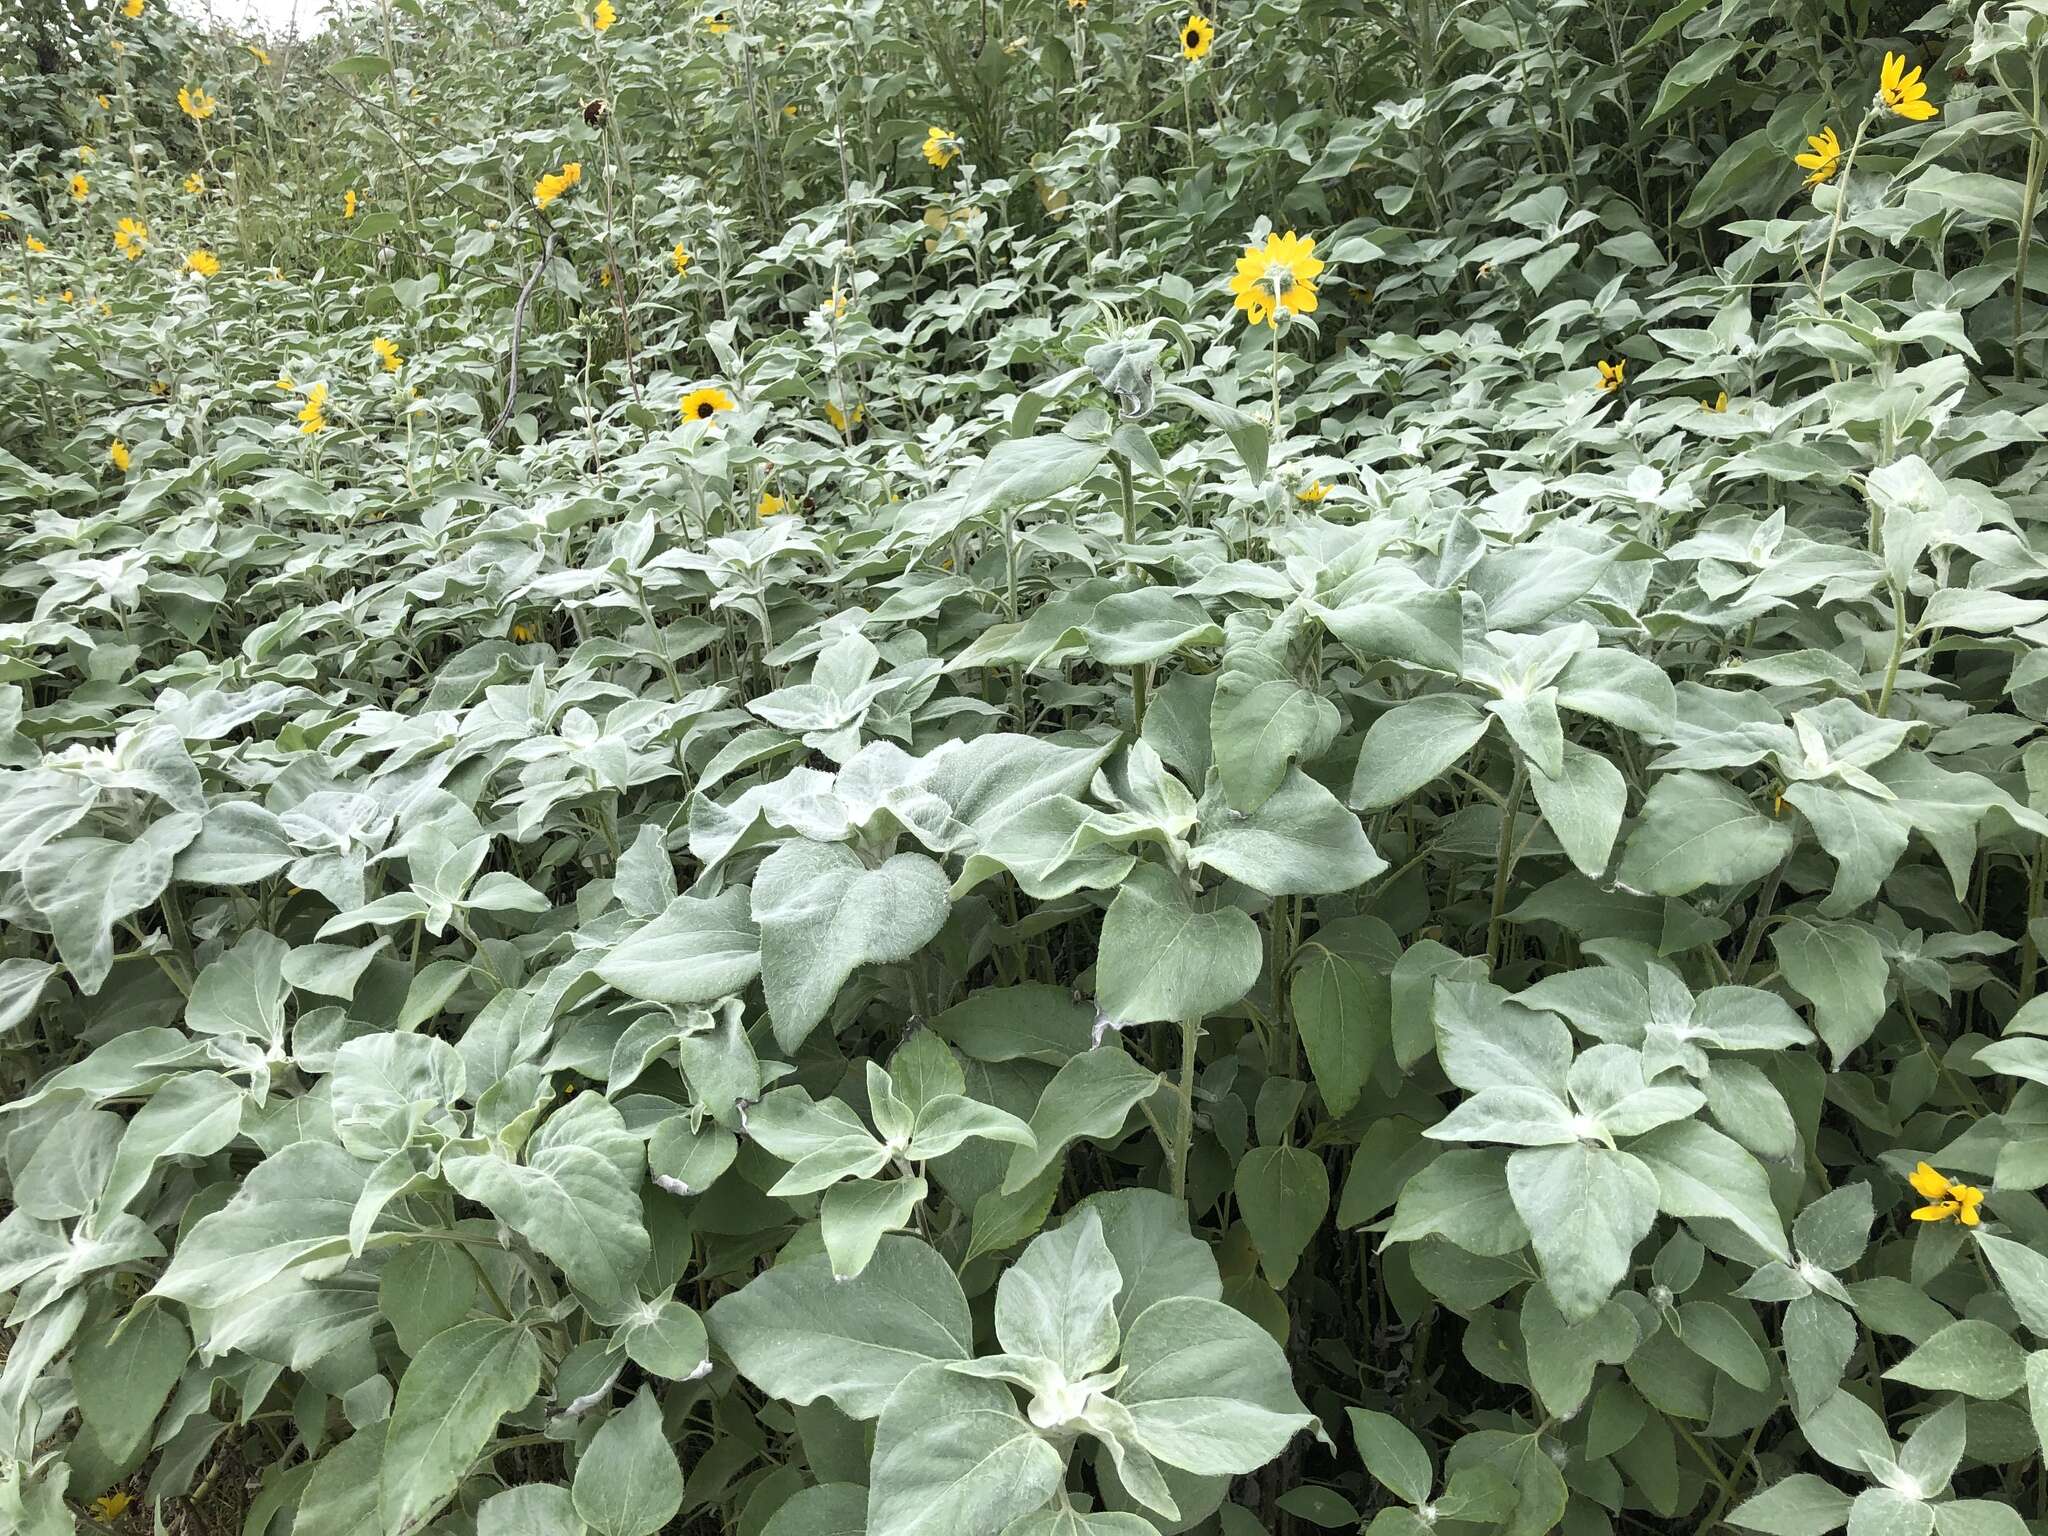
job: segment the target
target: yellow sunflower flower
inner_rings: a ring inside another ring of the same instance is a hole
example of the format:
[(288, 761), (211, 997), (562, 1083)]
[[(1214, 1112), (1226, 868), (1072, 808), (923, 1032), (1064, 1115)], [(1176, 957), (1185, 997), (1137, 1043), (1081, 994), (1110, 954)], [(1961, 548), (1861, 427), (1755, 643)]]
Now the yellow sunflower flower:
[(1954, 1219), (1966, 1227), (1976, 1227), (1981, 1221), (1979, 1208), (1984, 1198), (1982, 1189), (1951, 1181), (1922, 1160), (1909, 1177), (1910, 1184), (1928, 1203), (1910, 1212), (1913, 1221), (1938, 1222)]
[(1180, 28), (1179, 39), (1183, 57), (1188, 61), (1198, 61), (1207, 55), (1211, 49), (1216, 27), (1208, 18), (1199, 12), (1190, 12)]
[(786, 510), (787, 504), (786, 500), (776, 495), (771, 491), (764, 490), (757, 504), (757, 517), (763, 520), (777, 515)]
[(296, 387), (290, 375), (286, 374), (281, 374), (274, 382), (273, 387), (281, 391), (290, 392)]
[(123, 13), (128, 19), (138, 19), (144, 14), (145, 6), (145, 0), (124, 0)]
[(680, 414), (685, 421), (709, 422), (721, 413), (735, 408), (736, 402), (728, 392), (721, 387), (711, 386), (692, 390), (683, 397), (680, 403)]
[(836, 320), (845, 316), (848, 308), (846, 299), (841, 291), (835, 287), (831, 296), (820, 305), (819, 313), (827, 320)]
[(1703, 398), (1701, 402), (1703, 409), (1713, 413), (1725, 413), (1728, 405), (1727, 391), (1723, 390), (1718, 393), (1717, 397), (1711, 400)]
[(266, 67), (271, 64), (271, 57), (264, 48), (249, 42), (245, 47), (247, 51), (258, 64)]
[(148, 237), (148, 227), (133, 217), (123, 217), (117, 225), (114, 240), (117, 249), (131, 262), (140, 258), (144, 253)]
[(33, 235), (27, 235), (24, 240), (25, 249), (32, 254), (45, 253), (48, 248), (40, 239)]
[(189, 252), (185, 261), (185, 268), (203, 279), (212, 277), (218, 274), (221, 265), (217, 257), (211, 252), (201, 248)]
[(109, 449), (109, 458), (117, 470), (125, 474), (129, 470), (131, 459), (130, 451), (124, 441), (116, 437), (111, 443)]
[(517, 644), (525, 644), (534, 642), (538, 638), (536, 629), (524, 623), (514, 623), (510, 629), (510, 639)]
[(69, 179), (69, 193), (73, 200), (82, 203), (88, 199), (90, 192), (90, 185), (87, 177), (81, 173), (73, 173)]
[(1878, 103), (1893, 114), (1914, 122), (1926, 121), (1938, 115), (1938, 109), (1926, 100), (1927, 88), (1918, 65), (1907, 71), (1905, 57), (1887, 52), (1883, 59)]
[(212, 97), (201, 87), (186, 88), (181, 87), (177, 97), (181, 111), (196, 122), (205, 121), (213, 115), (217, 105), (216, 99)]
[(356, 189), (350, 188), (345, 191), (343, 202), (344, 219), (352, 219), (356, 216), (358, 205), (358, 194)]
[(1314, 312), (1318, 301), (1314, 281), (1326, 264), (1314, 256), (1314, 237), (1299, 237), (1292, 229), (1285, 234), (1269, 233), (1263, 247), (1247, 244), (1228, 287), (1238, 309), (1244, 310), (1251, 325), (1277, 324), (1279, 315)]
[(705, 25), (713, 35), (718, 36), (728, 33), (731, 28), (731, 12), (722, 10), (706, 19)]
[(579, 183), (582, 175), (580, 162), (571, 162), (564, 165), (560, 171), (546, 174), (534, 185), (534, 196), (537, 207), (544, 209)]
[(379, 336), (372, 340), (372, 351), (380, 361), (385, 371), (390, 372), (398, 371), (404, 360), (396, 343), (385, 337)]
[(1598, 389), (1602, 392), (1612, 392), (1624, 387), (1627, 359), (1612, 363), (1601, 358), (1596, 365), (1599, 371)]
[(685, 273), (692, 259), (691, 255), (682, 242), (677, 242), (673, 248), (672, 259), (675, 270), (679, 275)]
[[(117, 1491), (94, 1499), (88, 1507), (93, 1516), (102, 1521), (112, 1521), (127, 1511), (132, 1501), (131, 1495), (125, 1491)], [(133, 16), (141, 14), (142, 0), (129, 0), (128, 15)]]
[(599, 0), (594, 12), (592, 24), (594, 29), (600, 33), (607, 31), (617, 21), (617, 13), (610, 0)]
[(317, 383), (308, 391), (304, 405), (297, 414), (301, 433), (307, 435), (316, 434), (325, 429), (328, 424), (324, 415), (324, 407), (328, 394), (328, 387), (323, 383)]
[(205, 188), (203, 177), (196, 171), (188, 174), (183, 183), (183, 188), (187, 194), (195, 197), (203, 195)]
[(1810, 172), (1805, 181), (1806, 186), (1815, 186), (1829, 181), (1837, 172), (1842, 151), (1842, 146), (1832, 127), (1824, 126), (1820, 134), (1807, 136), (1812, 152), (1795, 155), (1794, 159), (1797, 166)]
[(962, 141), (949, 130), (940, 126), (932, 125), (922, 147), (923, 157), (936, 168), (944, 169), (957, 157), (963, 147)]
[(1316, 504), (1326, 499), (1331, 488), (1317, 479), (1297, 492), (1297, 499), (1303, 503)]
[(854, 405), (850, 415), (844, 411), (835, 403), (829, 401), (824, 404), (824, 414), (834, 429), (843, 435), (849, 432), (851, 428), (860, 425), (864, 417), (864, 406), (858, 403)]

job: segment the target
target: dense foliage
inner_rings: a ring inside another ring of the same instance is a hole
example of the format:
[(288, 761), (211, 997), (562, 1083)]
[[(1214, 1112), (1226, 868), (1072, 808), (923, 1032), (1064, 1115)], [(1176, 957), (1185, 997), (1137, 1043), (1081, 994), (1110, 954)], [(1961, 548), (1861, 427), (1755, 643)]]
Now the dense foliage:
[(1098, 1536), (1699, 1532), (1983, 1536), (2048, 1531), (2048, 1000), (2048, 437), (2035, 213), (2048, 154), (2048, 5), (1619, 0), (1264, 0), (1212, 14), (1124, 0), (528, 5), (375, 0), (305, 41), (199, 31), (152, 0), (29, 7), (9, 20), (0, 216), (0, 1530), (503, 1536)]

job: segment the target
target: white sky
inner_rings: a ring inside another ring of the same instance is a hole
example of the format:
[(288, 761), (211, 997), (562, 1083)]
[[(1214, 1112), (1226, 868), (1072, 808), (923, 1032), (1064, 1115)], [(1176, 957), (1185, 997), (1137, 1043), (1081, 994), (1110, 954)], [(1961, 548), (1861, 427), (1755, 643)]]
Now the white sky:
[(211, 17), (230, 26), (279, 37), (295, 27), (299, 35), (306, 36), (320, 30), (328, 0), (171, 0), (179, 11), (197, 17)]

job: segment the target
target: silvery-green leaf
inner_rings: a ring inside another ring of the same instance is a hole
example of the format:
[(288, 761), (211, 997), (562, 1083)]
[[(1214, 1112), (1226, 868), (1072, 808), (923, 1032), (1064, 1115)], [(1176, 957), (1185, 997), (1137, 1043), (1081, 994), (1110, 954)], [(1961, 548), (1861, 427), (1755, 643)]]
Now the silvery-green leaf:
[(435, 1335), (406, 1367), (386, 1431), (377, 1482), (379, 1519), (384, 1536), (401, 1536), (422, 1526), (448, 1501), (490, 1439), (500, 1419), (528, 1403), (539, 1387), (541, 1362), (540, 1346), (527, 1329), (495, 1319), (480, 1317)]
[(201, 1218), (182, 1239), (153, 1293), (212, 1310), (227, 1307), (293, 1266), (346, 1253), (350, 1217), (370, 1168), (333, 1143), (301, 1140), (256, 1166), (226, 1206)]
[(684, 1474), (663, 1430), (663, 1414), (651, 1388), (643, 1385), (627, 1407), (613, 1414), (598, 1430), (577, 1462), (571, 1493), (576, 1513), (599, 1536), (650, 1536), (668, 1523), (680, 1509), (684, 1490)]
[(1705, 885), (1737, 886), (1770, 873), (1792, 848), (1790, 827), (1760, 812), (1723, 780), (1700, 772), (1677, 772), (1658, 777), (1646, 797), (1635, 829), (1629, 836), (1618, 873), (1619, 880), (1632, 889), (1678, 897)]
[(1131, 1413), (1137, 1443), (1164, 1463), (1203, 1474), (1248, 1474), (1280, 1454), (1301, 1428), (1319, 1428), (1296, 1397), (1286, 1359), (1269, 1334), (1237, 1310), (1218, 1302), (1181, 1297), (1159, 1300), (1130, 1323), (1123, 1344), (1124, 1377), (1113, 1397)]
[(1514, 1206), (1529, 1231), (1546, 1284), (1566, 1321), (1578, 1324), (1595, 1314), (1630, 1270), (1636, 1245), (1648, 1234), (1657, 1213), (1657, 1183), (1650, 1170), (1631, 1153), (1580, 1144), (1565, 1146), (1524, 1148), (1508, 1159), (1507, 1179)]
[(1105, 1241), (1099, 1213), (1085, 1209), (1059, 1228), (1036, 1237), (998, 1280), (994, 1326), (1005, 1351), (1039, 1355), (1053, 1362), (1070, 1382), (1106, 1367), (1117, 1352), (1119, 1335), (1115, 1305), (1124, 1281)]
[(1753, 1156), (1725, 1136), (1702, 1123), (1690, 1120), (1668, 1123), (1631, 1143), (1630, 1150), (1655, 1174), (1660, 1208), (1672, 1215), (1711, 1223), (1701, 1234), (1713, 1246), (1722, 1247), (1720, 1227), (1739, 1235), (1741, 1242), (1732, 1246), (1754, 1250), (1759, 1257), (1789, 1261), (1791, 1256), (1780, 1217), (1772, 1201), (1767, 1176)]
[(735, 886), (707, 899), (688, 895), (674, 897), (654, 919), (630, 934), (595, 965), (598, 978), (629, 996), (677, 1007), (709, 1002), (744, 990), (761, 970), (760, 937), (749, 907), (749, 893)]
[(867, 1530), (875, 1536), (996, 1536), (1021, 1517), (1033, 1513), (1050, 1499), (1064, 1475), (1065, 1459), (1015, 1408), (1010, 1388), (1000, 1383), (964, 1377), (933, 1363), (909, 1374), (889, 1397), (877, 1423), (868, 1497)]
[(760, 930), (763, 986), (779, 1046), (793, 1050), (825, 1016), (845, 979), (861, 964), (907, 960), (940, 932), (950, 911), (949, 884), (941, 867), (921, 854), (899, 853), (871, 869), (847, 846), (799, 840), (777, 849), (762, 863), (753, 884), (752, 915)]
[(1626, 788), (1620, 771), (1605, 757), (1568, 741), (1563, 748), (1561, 771), (1554, 776), (1532, 762), (1529, 784), (1544, 818), (1575, 867), (1592, 879), (1603, 877), (1625, 810)]
[(689, 1380), (708, 1365), (707, 1332), (696, 1312), (672, 1296), (639, 1301), (611, 1337), (626, 1356), (648, 1374), (674, 1381)]
[(1437, 779), (1470, 751), (1487, 730), (1491, 719), (1476, 703), (1462, 694), (1437, 692), (1397, 705), (1372, 722), (1358, 759), (1348, 799), (1354, 809), (1371, 810), (1401, 802)]
[(1322, 894), (1352, 890), (1388, 867), (1371, 847), (1359, 818), (1298, 768), (1288, 768), (1275, 789), (1248, 813), (1233, 809), (1222, 792), (1220, 776), (1212, 778), (1199, 810), (1201, 829), (1189, 862), (1215, 871), (1269, 895)]
[(836, 1278), (844, 1280), (860, 1274), (871, 1259), (883, 1234), (907, 1227), (929, 1191), (922, 1177), (906, 1177), (887, 1180), (861, 1179), (835, 1184), (825, 1192), (820, 1208), (822, 1238)]
[(575, 1510), (570, 1489), (556, 1484), (529, 1483), (501, 1490), (483, 1501), (476, 1514), (477, 1536), (583, 1536), (587, 1529)]
[(1851, 1498), (1814, 1474), (1798, 1473), (1779, 1481), (1736, 1506), (1728, 1515), (1730, 1524), (1770, 1536), (1821, 1536), (1844, 1525), (1850, 1516)]
[(1584, 1403), (1600, 1364), (1622, 1364), (1633, 1354), (1641, 1335), (1633, 1314), (1620, 1301), (1610, 1299), (1581, 1321), (1569, 1322), (1558, 1308), (1549, 1285), (1531, 1285), (1523, 1294), (1520, 1323), (1532, 1384), (1545, 1409), (1558, 1419), (1574, 1418)]
[(891, 1155), (890, 1149), (873, 1135), (850, 1107), (834, 1097), (816, 1103), (800, 1086), (771, 1091), (747, 1112), (747, 1135), (766, 1152), (793, 1165), (768, 1191), (782, 1197), (814, 1192), (846, 1178), (867, 1178), (884, 1168)]
[(184, 1326), (168, 1307), (144, 1303), (124, 1314), (103, 1320), (78, 1338), (72, 1357), (71, 1378), (81, 1414), (100, 1448), (117, 1464), (147, 1447), (150, 1431), (191, 1356), (191, 1339)]
[(1121, 1330), (1155, 1301), (1172, 1296), (1190, 1296), (1211, 1300), (1221, 1299), (1222, 1289), (1216, 1261), (1208, 1245), (1190, 1234), (1185, 1202), (1157, 1190), (1131, 1188), (1099, 1192), (1082, 1201), (1066, 1218), (1070, 1222), (1091, 1211), (1100, 1219), (1104, 1240), (1122, 1279), (1115, 1309)]
[(188, 1000), (185, 1025), (197, 1033), (240, 1036), (270, 1047), (282, 1047), (284, 1035), (285, 1004), (289, 989), (282, 972), (289, 946), (266, 932), (250, 931), (233, 948), (200, 971)]
[(1255, 1148), (1239, 1161), (1234, 1186), (1238, 1209), (1258, 1251), (1262, 1271), (1275, 1290), (1284, 1289), (1329, 1209), (1329, 1180), (1321, 1158), (1310, 1152), (1289, 1146)]
[(1109, 1139), (1121, 1134), (1131, 1110), (1158, 1089), (1162, 1075), (1144, 1067), (1114, 1042), (1080, 1054), (1067, 1062), (1047, 1085), (1030, 1120), (1031, 1144), (1017, 1146), (1011, 1156), (1002, 1185), (1006, 1194), (1019, 1191), (1063, 1156), (1069, 1143), (1082, 1138)]
[(175, 813), (156, 820), (133, 842), (120, 842), (94, 836), (61, 838), (45, 844), (21, 871), (22, 894), (48, 924), (60, 957), (85, 996), (97, 996), (113, 965), (113, 928), (117, 922), (156, 901), (171, 880), (173, 857), (198, 833), (199, 817)]
[(896, 1385), (921, 1364), (971, 1358), (974, 1337), (966, 1301), (949, 1265), (929, 1245), (911, 1237), (884, 1237), (861, 1275), (841, 1282), (833, 1276), (829, 1259), (822, 1253), (774, 1267), (712, 1305), (705, 1319), (712, 1337), (743, 1375), (771, 1396), (802, 1406), (824, 1395), (853, 1418), (874, 1419)]
[(247, 1095), (225, 1075), (204, 1071), (186, 1073), (171, 1079), (146, 1102), (128, 1122), (107, 1177), (101, 1198), (110, 1210), (125, 1207), (141, 1193), (157, 1163), (168, 1157), (207, 1157), (231, 1143), (239, 1132)]

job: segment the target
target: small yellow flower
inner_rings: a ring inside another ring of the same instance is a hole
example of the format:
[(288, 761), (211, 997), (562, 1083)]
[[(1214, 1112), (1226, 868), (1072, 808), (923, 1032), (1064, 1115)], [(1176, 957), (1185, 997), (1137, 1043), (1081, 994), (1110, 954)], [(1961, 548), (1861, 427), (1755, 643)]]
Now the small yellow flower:
[(1883, 59), (1878, 103), (1896, 115), (1914, 122), (1926, 121), (1938, 115), (1938, 109), (1925, 99), (1927, 92), (1920, 65), (1907, 70), (1905, 57), (1887, 52)]
[(1621, 389), (1625, 381), (1626, 359), (1612, 363), (1602, 358), (1596, 364), (1600, 375), (1597, 388), (1603, 392), (1612, 392)]
[(195, 121), (205, 121), (214, 114), (217, 103), (202, 87), (181, 88), (177, 96), (181, 111)]
[(672, 259), (675, 270), (679, 275), (685, 273), (692, 259), (691, 255), (682, 242), (677, 242), (673, 248)]
[(731, 30), (731, 12), (722, 10), (706, 19), (705, 25), (710, 32), (716, 36), (724, 35)]
[(1980, 1188), (1953, 1182), (1922, 1160), (1909, 1177), (1910, 1185), (1929, 1203), (1913, 1210), (1910, 1215), (1915, 1221), (1936, 1222), (1954, 1219), (1966, 1227), (1976, 1227), (1981, 1219), (1979, 1209), (1985, 1196)]
[(516, 644), (525, 644), (534, 642), (537, 638), (537, 629), (523, 623), (516, 623), (511, 626), (510, 633), (510, 639)]
[(1718, 393), (1717, 398), (1710, 400), (1702, 399), (1701, 403), (1704, 410), (1714, 413), (1726, 413), (1729, 397), (1724, 389)]
[(617, 20), (617, 14), (610, 0), (598, 0), (592, 22), (594, 30), (600, 33), (607, 31)]
[(66, 288), (61, 291), (60, 296), (61, 300), (68, 304), (74, 301), (74, 291), (70, 288)]
[(125, 474), (129, 470), (131, 459), (130, 451), (122, 439), (116, 438), (109, 445), (109, 458), (117, 470)]
[(735, 408), (736, 402), (728, 392), (721, 387), (711, 386), (692, 390), (683, 397), (680, 404), (680, 414), (685, 421), (708, 422), (721, 413)]
[(560, 171), (546, 174), (534, 185), (534, 197), (537, 207), (544, 209), (568, 191), (580, 183), (582, 174), (579, 162), (571, 162), (564, 165)]
[(765, 489), (757, 503), (756, 511), (759, 518), (764, 520), (779, 514), (786, 510), (787, 504), (786, 500)]
[(962, 141), (947, 129), (933, 124), (928, 130), (927, 138), (922, 147), (922, 152), (925, 159), (936, 168), (944, 170), (959, 154), (963, 146)]
[(1089, 0), (1067, 0), (1068, 7), (1070, 11), (1076, 11), (1085, 10), (1089, 4)]
[(99, 93), (96, 97), (97, 105), (103, 110), (109, 109), (110, 101), (108, 97), (105, 93)]
[(404, 360), (396, 343), (385, 337), (379, 336), (372, 340), (372, 351), (381, 362), (386, 372), (397, 372)]
[(1303, 503), (1314, 504), (1322, 502), (1329, 495), (1330, 487), (1317, 479), (1297, 492), (1297, 499)]
[(1318, 302), (1314, 281), (1326, 264), (1314, 256), (1314, 237), (1299, 237), (1292, 229), (1285, 234), (1269, 233), (1264, 246), (1246, 245), (1229, 285), (1237, 309), (1244, 310), (1251, 325), (1277, 325), (1279, 315), (1314, 312)]
[(328, 387), (323, 383), (317, 383), (309, 390), (304, 404), (297, 415), (302, 434), (311, 435), (324, 430), (327, 424), (324, 414), (324, 405), (328, 395)]
[(145, 0), (124, 0), (123, 13), (128, 19), (138, 19), (143, 15), (145, 8)]
[(82, 203), (87, 200), (90, 192), (90, 185), (87, 177), (81, 173), (74, 173), (69, 179), (69, 191), (73, 201)]
[(1190, 12), (1181, 27), (1179, 39), (1183, 56), (1188, 61), (1198, 61), (1207, 55), (1210, 50), (1215, 32), (1215, 26), (1208, 18), (1199, 12)]
[(24, 240), (25, 249), (31, 254), (44, 253), (48, 248), (40, 239), (33, 235), (27, 235)]
[(358, 205), (358, 194), (356, 189), (350, 188), (345, 191), (343, 202), (344, 219), (352, 219), (356, 216)]
[(249, 42), (245, 47), (247, 51), (258, 64), (266, 67), (271, 64), (271, 57), (264, 48)]
[(824, 406), (824, 412), (830, 424), (842, 435), (848, 433), (851, 428), (861, 424), (864, 417), (864, 406), (858, 403), (854, 405), (850, 415), (833, 402), (827, 401)]
[(608, 262), (599, 272), (599, 282), (601, 287), (608, 289), (613, 285), (614, 275), (613, 267)]
[[(125, 1491), (117, 1491), (92, 1500), (89, 1508), (94, 1517), (102, 1521), (112, 1521), (127, 1511), (132, 1501), (131, 1495)], [(141, 14), (143, 0), (129, 0), (127, 13), (132, 17)]]
[(195, 197), (203, 195), (205, 190), (205, 184), (202, 176), (196, 171), (188, 174), (184, 180), (183, 187), (187, 194)]
[(1807, 136), (1811, 153), (1794, 155), (1795, 164), (1810, 172), (1804, 184), (1810, 187), (1827, 182), (1836, 174), (1843, 149), (1832, 127), (1824, 126), (1820, 134)]
[(798, 115), (798, 108), (795, 103), (784, 104), (782, 110), (783, 116), (787, 119), (795, 119)]
[(131, 262), (140, 258), (144, 253), (148, 237), (148, 227), (133, 217), (123, 217), (117, 225), (114, 240), (117, 249)]
[(186, 268), (203, 279), (215, 276), (220, 270), (220, 263), (217, 257), (205, 249), (196, 249), (188, 253), (185, 262)]
[(847, 312), (847, 302), (842, 292), (836, 286), (830, 297), (820, 305), (820, 314), (829, 321), (843, 318)]
[(293, 379), (287, 374), (281, 374), (274, 382), (273, 387), (279, 390), (289, 392), (296, 388)]

